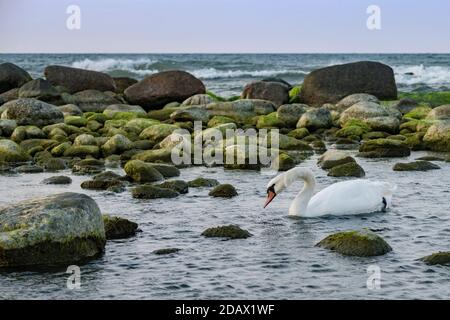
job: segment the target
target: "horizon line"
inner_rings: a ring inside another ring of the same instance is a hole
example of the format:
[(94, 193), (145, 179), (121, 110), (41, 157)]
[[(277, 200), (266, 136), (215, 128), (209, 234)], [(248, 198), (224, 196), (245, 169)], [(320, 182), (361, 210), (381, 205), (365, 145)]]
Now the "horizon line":
[(390, 55), (395, 54), (410, 55), (431, 54), (435, 55), (442, 54), (450, 54), (450, 52), (0, 52), (0, 55), (7, 54), (18, 54), (16, 55), (25, 54), (80, 54), (78, 55), (87, 54), (100, 54), (109, 55), (128, 54), (133, 55), (152, 54), (159, 55), (167, 54), (180, 55), (184, 54), (189, 55), (220, 55), (218, 54), (227, 55), (246, 55), (250, 54), (257, 55), (264, 55), (268, 54), (275, 55), (283, 55), (294, 54), (298, 55), (319, 54), (325, 55), (330, 54), (357, 55)]

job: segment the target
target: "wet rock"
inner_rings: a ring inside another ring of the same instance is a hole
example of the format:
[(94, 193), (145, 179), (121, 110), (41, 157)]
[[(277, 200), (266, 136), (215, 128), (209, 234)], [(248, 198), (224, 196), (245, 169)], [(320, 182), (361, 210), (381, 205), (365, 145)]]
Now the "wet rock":
[(152, 252), (153, 254), (160, 255), (164, 255), (176, 253), (180, 251), (182, 249), (176, 248), (166, 248), (162, 249), (159, 249)]
[(60, 158), (50, 158), (44, 161), (43, 162), (43, 167), (45, 171), (48, 171), (53, 172), (66, 169), (67, 167), (66, 161)]
[(244, 99), (231, 102), (217, 102), (211, 103), (207, 105), (207, 110), (211, 116), (225, 116), (239, 122), (245, 122), (252, 118), (262, 115), (266, 115), (276, 111), (275, 105), (269, 101), (253, 99)]
[(363, 177), (365, 176), (365, 172), (363, 168), (355, 162), (350, 162), (340, 165), (339, 165), (332, 167), (328, 173), (328, 176), (335, 177)]
[(161, 188), (171, 189), (174, 190), (179, 193), (182, 194), (188, 193), (188, 183), (182, 180), (168, 180), (170, 181), (166, 181), (158, 185), (157, 186)]
[(300, 140), (306, 137), (311, 134), (307, 128), (299, 128), (291, 131), (287, 134), (287, 136), (292, 137), (296, 139)]
[(100, 113), (104, 111), (108, 106), (122, 103), (122, 101), (118, 100), (115, 96), (101, 91), (91, 89), (78, 92), (72, 95), (68, 94), (61, 94), (63, 101), (67, 104), (74, 104), (78, 106), (83, 112), (91, 112)]
[(252, 236), (252, 234), (246, 230), (242, 229), (238, 226), (234, 225), (228, 225), (224, 226), (220, 226), (206, 229), (207, 230), (203, 231), (201, 235), (210, 238), (210, 237), (214, 237), (232, 239), (244, 239), (248, 238)]
[(0, 263), (0, 267), (11, 267), (41, 265), (67, 264), (80, 262), (97, 256), (103, 252), (105, 244), (105, 232), (101, 214), (97, 205), (93, 199), (83, 194), (71, 193), (62, 193), (45, 197), (22, 201), (10, 206), (0, 209)]
[(100, 149), (98, 146), (94, 145), (72, 145), (65, 150), (63, 155), (66, 157), (77, 157), (84, 158), (90, 156), (95, 158), (99, 158), (100, 156)]
[(82, 116), (83, 114), (83, 113), (79, 107), (73, 104), (68, 104), (57, 107), (62, 113), (63, 113), (64, 117), (69, 116)]
[(176, 191), (171, 189), (157, 187), (152, 185), (141, 185), (143, 186), (139, 186), (132, 189), (132, 196), (133, 198), (142, 199), (147, 199), (168, 198), (173, 198), (178, 196), (180, 194)]
[(210, 196), (215, 197), (230, 198), (238, 195), (237, 191), (236, 190), (231, 184), (222, 184), (215, 186), (209, 193)]
[(51, 149), (51, 154), (58, 157), (63, 155), (67, 149), (69, 149), (72, 145), (72, 143), (70, 142), (64, 142), (56, 146)]
[(118, 104), (114, 104), (109, 106), (103, 111), (103, 113), (108, 119), (112, 119), (127, 118), (127, 115), (129, 118), (144, 117), (144, 119), (147, 115), (146, 111), (141, 107), (136, 105)]
[(97, 145), (97, 141), (94, 136), (93, 136), (90, 134), (81, 134), (74, 139), (74, 141), (73, 145), (76, 146), (84, 146), (82, 145), (89, 146), (95, 146)]
[(403, 118), (405, 119), (414, 120), (420, 120), (425, 119), (432, 109), (430, 107), (424, 106), (420, 106), (415, 108), (406, 114), (405, 114)]
[(207, 94), (197, 94), (195, 95), (190, 97), (183, 101), (181, 105), (186, 106), (192, 106), (205, 105), (210, 103), (215, 102), (215, 99), (209, 95)]
[(373, 95), (382, 100), (395, 100), (397, 97), (397, 89), (393, 70), (388, 66), (378, 62), (363, 61), (331, 66), (316, 70), (307, 75), (303, 83), (300, 96), (300, 100), (304, 103), (315, 106), (321, 105), (325, 103), (336, 103), (343, 98), (349, 95), (357, 93), (367, 93)]
[(70, 177), (64, 176), (54, 176), (45, 179), (40, 183), (47, 184), (57, 184), (55, 185), (64, 184), (70, 184), (72, 183), (72, 179)]
[(40, 173), (44, 171), (44, 170), (41, 166), (33, 165), (23, 165), (15, 168), (16, 172), (21, 173)]
[(44, 74), (46, 79), (56, 86), (61, 86), (66, 88), (71, 93), (82, 91), (88, 89), (93, 89), (101, 91), (115, 91), (116, 89), (114, 81), (109, 75), (99, 72), (68, 67), (52, 65), (53, 66), (47, 66), (44, 70)]
[(276, 107), (278, 107), (285, 103), (289, 102), (289, 92), (290, 88), (284, 84), (277, 82), (257, 81), (246, 85), (241, 95), (241, 99), (258, 99), (265, 100), (273, 102)]
[(159, 163), (149, 163), (150, 165), (161, 173), (164, 178), (167, 178), (176, 177), (180, 175), (180, 170), (176, 167), (172, 165)]
[(277, 110), (277, 117), (280, 121), (284, 123), (289, 127), (295, 127), (299, 120), (302, 115), (306, 112), (309, 107), (307, 105), (301, 104), (285, 104), (280, 106)]
[(132, 85), (133, 85), (138, 82), (138, 81), (132, 78), (126, 77), (113, 77), (114, 82), (116, 87), (116, 93), (123, 93), (126, 89)]
[(350, 231), (340, 232), (331, 235), (325, 238), (315, 245), (316, 246), (335, 251), (344, 255), (353, 256), (366, 257), (383, 255), (393, 250), (386, 241), (376, 234), (366, 229), (357, 231)]
[(112, 171), (105, 171), (103, 172), (102, 172), (93, 176), (92, 179), (95, 180), (122, 180), (125, 178), (120, 175)]
[(295, 160), (289, 155), (285, 153), (280, 153), (272, 162), (271, 167), (272, 169), (280, 171), (286, 171), (291, 169), (295, 167), (296, 165)]
[(432, 161), (445, 161), (445, 159), (440, 157), (434, 156), (425, 156), (417, 158), (415, 160)]
[(11, 135), (16, 127), (17, 127), (17, 124), (15, 120), (0, 119), (0, 131), (3, 136), (7, 137), (11, 136)]
[(256, 126), (257, 129), (270, 128), (281, 128), (286, 127), (286, 124), (277, 117), (277, 113), (273, 111), (273, 113), (266, 115), (259, 116), (257, 121)]
[(138, 224), (127, 219), (115, 216), (111, 216), (106, 214), (102, 215), (105, 230), (106, 240), (119, 239), (123, 239), (135, 236), (138, 229)]
[(299, 120), (297, 124), (297, 128), (306, 128), (311, 131), (323, 128), (328, 128), (332, 126), (332, 118), (330, 113), (327, 109), (321, 108), (313, 109), (309, 110), (302, 115)]
[(438, 252), (421, 258), (420, 260), (424, 262), (429, 265), (449, 265), (450, 263), (450, 252)]
[(78, 127), (82, 127), (86, 126), (88, 121), (85, 117), (81, 116), (66, 116), (64, 120), (65, 123), (69, 125), (72, 125)]
[(124, 183), (122, 181), (109, 179), (105, 180), (95, 179), (97, 180), (91, 180), (83, 181), (81, 184), (81, 188), (85, 189), (96, 190), (107, 190), (111, 188), (112, 187), (124, 187)]
[(6, 110), (1, 114), (2, 119), (6, 119), (15, 120), (18, 125), (33, 125), (41, 127), (51, 124), (59, 123), (64, 121), (63, 113), (56, 107), (52, 105), (35, 99), (22, 98), (8, 102), (4, 105)]
[(336, 166), (342, 165), (348, 163), (355, 163), (356, 161), (350, 156), (345, 152), (337, 150), (329, 150), (322, 154), (318, 161), (318, 164), (322, 169), (327, 170), (332, 168)]
[(28, 82), (19, 88), (18, 94), (19, 98), (34, 98), (43, 101), (52, 103), (52, 102), (56, 103), (60, 98), (60, 94), (58, 90), (48, 81), (43, 79), (36, 79)]
[(378, 98), (372, 95), (364, 93), (355, 93), (357, 94), (352, 94), (342, 99), (336, 104), (336, 108), (339, 112), (343, 112), (344, 111), (355, 104), (361, 102), (371, 102), (376, 104), (380, 104)]
[(16, 143), (10, 140), (4, 139), (0, 139), (0, 163), (8, 163), (25, 162), (31, 160), (30, 156), (27, 154), (25, 150)]
[(198, 178), (197, 178), (188, 182), (188, 186), (191, 187), (195, 188), (202, 187), (214, 187), (220, 184), (216, 179), (213, 179), (200, 177)]
[(31, 139), (43, 139), (47, 138), (43, 131), (39, 128), (35, 126), (19, 126), (17, 127), (16, 127), (11, 135), (11, 140), (15, 141), (15, 142), (19, 143), (24, 140)]
[(32, 80), (31, 76), (24, 70), (17, 66), (11, 63), (2, 63), (0, 66), (0, 93), (3, 93), (15, 88), (19, 88), (27, 82)]
[(369, 158), (397, 157), (405, 157), (410, 155), (410, 149), (407, 144), (401, 141), (388, 139), (375, 139), (362, 142), (364, 143), (359, 147), (359, 156)]
[(181, 107), (176, 110), (172, 113), (170, 115), (170, 119), (174, 121), (179, 121), (183, 122), (188, 121), (194, 122), (195, 121), (200, 121), (204, 123), (207, 123), (209, 119), (209, 114), (207, 110), (206, 109), (206, 105), (202, 105), (204, 106), (197, 106)]
[(139, 152), (134, 155), (133, 155), (132, 159), (137, 160), (141, 160), (147, 162), (162, 162), (171, 163), (172, 161), (172, 156), (171, 149), (169, 148), (166, 148), (162, 149), (148, 150), (141, 152)]
[(125, 90), (124, 94), (129, 103), (139, 105), (146, 108), (155, 109), (159, 108), (170, 102), (176, 101), (181, 102), (190, 97), (196, 94), (205, 94), (205, 87), (201, 81), (192, 75), (184, 71), (174, 70), (176, 71), (166, 71), (154, 74), (147, 77), (135, 84), (129, 87)]
[(128, 176), (133, 179), (133, 181), (142, 183), (147, 182), (152, 182), (161, 180), (165, 177), (153, 166), (145, 162), (138, 160), (129, 160), (124, 167), (124, 169), (127, 175)]
[(440, 167), (439, 166), (428, 161), (420, 160), (419, 161), (415, 161), (407, 163), (396, 163), (393, 168), (394, 171), (426, 171), (440, 169)]
[(105, 169), (104, 165), (104, 161), (99, 160), (90, 158), (82, 160), (80, 160), (73, 164), (72, 168), (72, 172), (75, 174), (96, 174), (101, 172)]
[(132, 142), (126, 137), (120, 134), (115, 134), (117, 135), (112, 136), (102, 147), (103, 154), (106, 156), (114, 154), (120, 154), (126, 151), (131, 149), (132, 145)]
[(143, 130), (139, 136), (140, 139), (147, 139), (156, 144), (171, 134), (176, 130), (180, 129), (178, 126), (170, 124), (158, 124), (151, 126)]

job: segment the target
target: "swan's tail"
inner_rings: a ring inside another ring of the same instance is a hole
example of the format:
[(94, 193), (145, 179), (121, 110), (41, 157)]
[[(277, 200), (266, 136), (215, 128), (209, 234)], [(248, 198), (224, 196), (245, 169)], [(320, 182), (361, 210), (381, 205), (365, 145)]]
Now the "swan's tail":
[(385, 198), (386, 202), (386, 208), (389, 208), (391, 204), (392, 200), (392, 197), (394, 193), (397, 189), (397, 185), (393, 183), (387, 182), (382, 182), (383, 186), (383, 197)]

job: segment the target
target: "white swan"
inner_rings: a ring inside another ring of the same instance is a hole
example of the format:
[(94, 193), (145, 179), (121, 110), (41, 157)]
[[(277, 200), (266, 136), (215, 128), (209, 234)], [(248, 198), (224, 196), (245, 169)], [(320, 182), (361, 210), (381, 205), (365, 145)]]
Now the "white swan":
[(392, 195), (397, 186), (386, 182), (365, 180), (361, 179), (344, 181), (333, 184), (313, 196), (315, 185), (315, 179), (312, 171), (306, 168), (296, 167), (276, 177), (269, 182), (267, 188), (267, 197), (264, 208), (280, 193), (294, 182), (300, 180), (304, 180), (304, 187), (295, 198), (289, 209), (289, 216), (314, 217), (329, 215), (352, 215), (384, 211), (390, 206)]

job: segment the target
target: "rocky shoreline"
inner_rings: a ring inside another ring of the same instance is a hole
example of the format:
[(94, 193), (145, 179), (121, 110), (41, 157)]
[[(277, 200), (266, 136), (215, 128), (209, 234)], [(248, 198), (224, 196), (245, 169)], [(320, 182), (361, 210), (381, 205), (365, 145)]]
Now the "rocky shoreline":
[[(287, 170), (299, 164), (314, 153), (321, 154), (318, 165), (332, 177), (364, 177), (364, 169), (345, 150), (359, 149), (358, 158), (403, 158), (418, 150), (450, 152), (450, 93), (398, 93), (392, 69), (380, 63), (365, 61), (323, 68), (310, 73), (302, 84), (292, 85), (276, 77), (246, 84), (240, 97), (223, 98), (209, 92), (201, 81), (185, 71), (169, 71), (157, 73), (139, 81), (129, 78), (113, 78), (104, 73), (60, 66), (47, 66), (43, 78), (33, 79), (24, 69), (9, 63), (0, 64), (0, 174), (7, 172), (28, 173), (71, 169), (74, 174), (90, 175), (80, 186), (85, 189), (128, 192), (136, 199), (171, 198), (181, 196), (194, 187), (209, 187), (211, 197), (230, 198), (238, 194), (233, 186), (204, 178), (191, 181), (175, 180), (182, 166), (172, 163), (171, 153), (182, 137), (175, 131), (185, 128), (195, 140), (194, 122), (201, 122), (203, 136), (207, 136), (213, 128), (224, 134), (227, 129), (279, 130), (279, 154), (274, 162), (279, 170)], [(102, 215), (92, 198), (79, 194), (65, 193), (19, 203), (0, 209), (0, 267), (9, 267), (76, 262), (95, 257), (103, 252), (106, 240), (133, 236), (139, 226), (124, 219)], [(392, 170), (410, 171), (439, 169), (432, 158), (410, 163), (397, 163)], [(227, 141), (205, 146), (203, 151), (212, 150), (217, 153), (230, 148), (239, 150), (233, 136), (231, 145)], [(222, 165), (228, 170), (260, 170), (263, 165), (236, 162)], [(56, 175), (43, 183), (71, 184), (70, 178)], [(217, 234), (226, 238), (235, 238), (236, 229), (223, 227)], [(107, 167), (123, 167), (124, 176), (107, 171)], [(343, 252), (362, 252), (351, 247)], [(357, 246), (359, 241), (344, 242)], [(362, 256), (373, 255), (363, 250)], [(440, 159), (450, 162), (450, 156)], [(168, 253), (178, 252), (176, 247)], [(226, 235), (228, 229), (235, 233)]]

